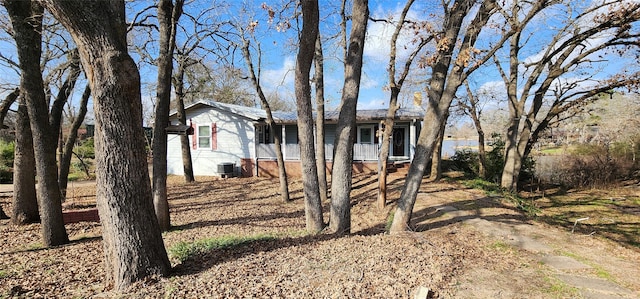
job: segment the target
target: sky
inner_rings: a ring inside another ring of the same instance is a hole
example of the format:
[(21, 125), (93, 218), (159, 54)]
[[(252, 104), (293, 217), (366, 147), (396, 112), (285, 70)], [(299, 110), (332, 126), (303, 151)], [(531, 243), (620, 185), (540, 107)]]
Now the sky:
[[(187, 3), (185, 10), (192, 14), (208, 13), (218, 20), (223, 19), (241, 23), (249, 19), (259, 21), (255, 33), (259, 38), (263, 55), (261, 59), (262, 65), (261, 82), (266, 93), (276, 92), (282, 98), (291, 102), (295, 101), (293, 84), (294, 80), (295, 59), (297, 51), (292, 41), (297, 39), (296, 34), (297, 22), (291, 21), (292, 28), (288, 30), (276, 30), (275, 26), (283, 19), (277, 15), (273, 23), (268, 23), (266, 11), (261, 8), (263, 1), (275, 7), (286, 0), (216, 1), (205, 1), (195, 0)], [(364, 49), (364, 61), (358, 108), (363, 109), (387, 108), (389, 99), (387, 69), (390, 45), (389, 40), (394, 29), (391, 23), (369, 21), (367, 32), (367, 38)], [(343, 69), (340, 50), (335, 39), (324, 41), (326, 99), (330, 108), (338, 108), (343, 82)], [(543, 50), (552, 30), (559, 26), (557, 17), (564, 15), (565, 11), (559, 9), (550, 11), (537, 20), (536, 29), (528, 33), (536, 46), (522, 50), (528, 58), (531, 62)], [(478, 71), (472, 79), (473, 87), (478, 90), (492, 91), (500, 97), (504, 97), (504, 85), (495, 69), (490, 65)], [(339, 18), (336, 14), (339, 5), (339, 1), (320, 0), (321, 32), (323, 37), (336, 36), (339, 28)], [(403, 1), (369, 0), (370, 16), (375, 19), (397, 18), (404, 5)], [(414, 67), (413, 79), (403, 87), (404, 92), (401, 96), (401, 106), (411, 106), (413, 97), (416, 91), (426, 98), (424, 87), (427, 79), (426, 70)], [(428, 20), (437, 23), (441, 15), (437, 2), (425, 1), (416, 1), (408, 15), (408, 19), (421, 21)], [(140, 64), (140, 71), (143, 81), (142, 98), (149, 114), (155, 93), (152, 85), (156, 79), (155, 67), (149, 64)], [(10, 85), (19, 82), (17, 74), (4, 64), (0, 64), (0, 97), (4, 97)], [(399, 38), (398, 49), (399, 61), (403, 61), (412, 48), (415, 37), (413, 32), (405, 33)], [(5, 56), (14, 56), (14, 46), (5, 34), (0, 40), (0, 53)], [(130, 19), (135, 11), (148, 6), (153, 0), (137, 0), (129, 3), (132, 9), (127, 12)], [(599, 69), (604, 74), (618, 69), (629, 59), (606, 64)], [(237, 4), (242, 3), (246, 4), (244, 9), (239, 6), (218, 6), (213, 10), (209, 10), (210, 6), (219, 2)], [(244, 69), (245, 65), (238, 55), (234, 61), (236, 67)], [(157, 55), (157, 48), (150, 44), (148, 51)], [(491, 29), (484, 38), (491, 40)], [(586, 0), (579, 3), (589, 3), (591, 0)], [(140, 57), (133, 53), (134, 60)], [(78, 87), (77, 96), (82, 93)], [(3, 19), (0, 24), (7, 23)], [(607, 0), (593, 0), (595, 2)]]

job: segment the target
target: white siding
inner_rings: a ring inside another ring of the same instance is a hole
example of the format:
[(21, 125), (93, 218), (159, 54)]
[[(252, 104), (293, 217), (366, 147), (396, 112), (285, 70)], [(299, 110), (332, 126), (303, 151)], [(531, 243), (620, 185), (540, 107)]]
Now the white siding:
[[(238, 115), (209, 108), (202, 108), (188, 111), (187, 120), (191, 119), (196, 126), (216, 124), (217, 150), (205, 149), (191, 149), (194, 171), (194, 175), (217, 175), (217, 165), (223, 163), (236, 163), (236, 173), (240, 165), (240, 160), (244, 158), (250, 158), (255, 159), (255, 132), (253, 121)], [(168, 151), (167, 162), (169, 174), (184, 175), (182, 160), (180, 140), (180, 135), (168, 135)], [(193, 135), (189, 137), (191, 147), (194, 138), (198, 137)], [(172, 118), (172, 124), (177, 124), (176, 120)]]

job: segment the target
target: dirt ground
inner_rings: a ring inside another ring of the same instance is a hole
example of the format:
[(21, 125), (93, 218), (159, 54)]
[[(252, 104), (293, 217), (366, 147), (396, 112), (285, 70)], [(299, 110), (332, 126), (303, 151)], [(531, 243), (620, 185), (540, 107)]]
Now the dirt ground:
[[(596, 298), (562, 278), (568, 273), (600, 279), (618, 286), (625, 291), (608, 293), (610, 298), (639, 298), (640, 292), (640, 250), (636, 242), (640, 227), (640, 215), (629, 209), (619, 235), (610, 225), (606, 234), (594, 215), (573, 228), (573, 222), (581, 213), (561, 217), (560, 204), (543, 196), (537, 203), (542, 210), (539, 217), (525, 216), (509, 202), (476, 189), (469, 189), (454, 181), (423, 184), (414, 209), (413, 232), (401, 235), (385, 235), (385, 228), (393, 203), (384, 212), (376, 209), (376, 177), (371, 175), (354, 176), (352, 198), (352, 234), (338, 238), (329, 234), (309, 235), (304, 234), (304, 207), (300, 180), (290, 183), (291, 203), (281, 203), (277, 194), (277, 180), (260, 178), (228, 178), (198, 177), (195, 184), (184, 184), (181, 177), (169, 177), (169, 193), (173, 230), (162, 235), (174, 267), (170, 277), (152, 278), (136, 285), (120, 297), (132, 298), (413, 298), (420, 288), (429, 288), (434, 298)], [(99, 223), (84, 222), (66, 225), (72, 243), (54, 248), (41, 248), (39, 225), (13, 226), (6, 220), (0, 220), (0, 298), (110, 298), (117, 295), (104, 289)], [(77, 183), (68, 193), (66, 210), (93, 206), (94, 187)], [(549, 265), (544, 258), (551, 255), (572, 258), (590, 267), (561, 271)], [(390, 199), (397, 199), (405, 177), (400, 172), (390, 175)], [(549, 249), (543, 252), (528, 249), (513, 242), (524, 236)], [(241, 240), (213, 250), (199, 245), (218, 240)], [(6, 212), (11, 210), (10, 193), (0, 192), (0, 203)], [(637, 208), (638, 188), (623, 196)], [(508, 232), (499, 234), (478, 224), (489, 224)], [(180, 255), (179, 248), (199, 248)], [(328, 204), (325, 204), (325, 222), (328, 218)]]

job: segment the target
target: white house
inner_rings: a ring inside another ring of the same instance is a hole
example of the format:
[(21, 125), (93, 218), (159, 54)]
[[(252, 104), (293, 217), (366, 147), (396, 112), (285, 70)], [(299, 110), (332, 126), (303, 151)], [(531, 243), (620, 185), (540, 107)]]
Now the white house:
[[(276, 123), (276, 132), (269, 132), (266, 122), (266, 114), (262, 109), (208, 101), (200, 101), (185, 107), (187, 121), (193, 129), (193, 135), (189, 135), (194, 171), (194, 175), (229, 175), (231, 171), (236, 175), (249, 176), (260, 175), (277, 176), (275, 157), (274, 133), (283, 138), (283, 151), (288, 173), (294, 176), (299, 175), (300, 161), (296, 117), (296, 112), (274, 112), (273, 116)], [(357, 138), (354, 147), (354, 171), (365, 171), (377, 168), (378, 154), (380, 140), (377, 136), (381, 121), (386, 117), (387, 109), (357, 110)], [(424, 113), (420, 107), (400, 108), (396, 114), (389, 160), (401, 163), (409, 162), (413, 157), (415, 145)], [(180, 139), (180, 135), (170, 134), (168, 140), (168, 174), (183, 175), (183, 169)], [(328, 162), (332, 159), (333, 144), (338, 115), (337, 110), (325, 113), (325, 150)], [(176, 112), (169, 117), (172, 125), (178, 125)]]

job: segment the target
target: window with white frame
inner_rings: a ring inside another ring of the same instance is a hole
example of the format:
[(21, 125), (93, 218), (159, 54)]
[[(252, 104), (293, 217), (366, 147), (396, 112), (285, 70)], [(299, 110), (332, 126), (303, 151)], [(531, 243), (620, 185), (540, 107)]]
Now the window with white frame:
[(204, 126), (198, 126), (198, 148), (211, 148), (211, 135), (212, 137), (211, 130), (211, 126), (206, 125)]

